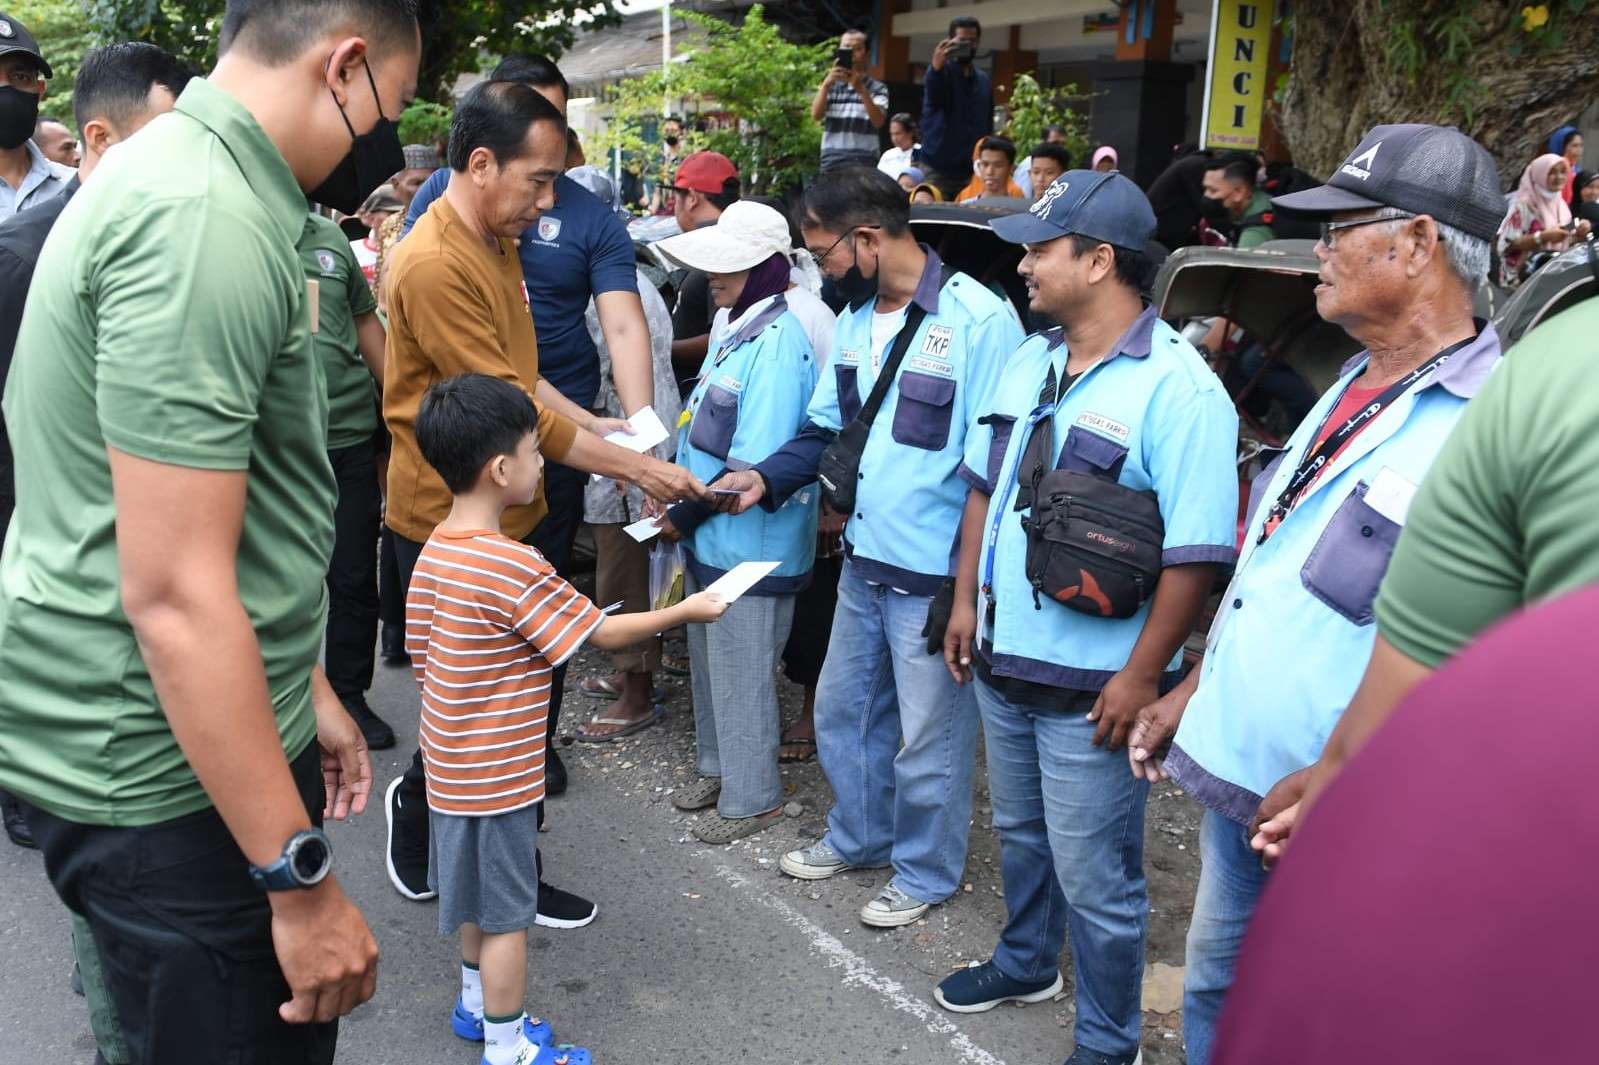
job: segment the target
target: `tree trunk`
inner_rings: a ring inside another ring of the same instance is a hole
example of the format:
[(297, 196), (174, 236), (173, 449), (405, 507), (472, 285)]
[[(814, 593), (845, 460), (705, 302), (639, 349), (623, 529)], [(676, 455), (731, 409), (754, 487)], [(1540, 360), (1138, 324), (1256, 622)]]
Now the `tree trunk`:
[[(1385, 123), (1418, 122), (1457, 126), (1480, 142), (1497, 160), (1504, 185), (1510, 188), (1557, 127), (1575, 121), (1593, 98), (1599, 75), (1599, 12), (1570, 13), (1564, 0), (1547, 2), (1560, 41), (1540, 46), (1522, 27), (1521, 4), (1459, 0), (1306, 0), (1293, 6), (1293, 72), (1281, 106), (1281, 125), (1297, 165), (1315, 175), (1328, 176), (1371, 126)], [(1416, 59), (1407, 63), (1404, 44), (1411, 41)], [(1599, 164), (1598, 146), (1588, 154), (1588, 166)], [(1446, 57), (1451, 38), (1458, 58)], [(1518, 40), (1524, 50), (1511, 54)]]

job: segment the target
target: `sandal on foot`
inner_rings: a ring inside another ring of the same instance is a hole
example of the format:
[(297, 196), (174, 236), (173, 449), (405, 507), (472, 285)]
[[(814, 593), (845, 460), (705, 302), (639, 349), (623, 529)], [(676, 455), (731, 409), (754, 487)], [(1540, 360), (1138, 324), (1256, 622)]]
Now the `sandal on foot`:
[[(583, 694), (595, 698), (606, 698), (615, 699), (620, 697), (622, 693), (612, 680), (612, 676), (592, 676), (584, 677), (579, 683), (579, 689)], [(661, 687), (653, 686), (651, 693), (651, 701), (661, 701), (663, 693)]]
[[(641, 731), (657, 723), (664, 714), (664, 706), (655, 703), (648, 717), (631, 721), (627, 719), (604, 716), (595, 716), (585, 725), (580, 726), (575, 732), (575, 741), (585, 743), (607, 743)], [(592, 733), (585, 731), (588, 725), (612, 725), (623, 726), (613, 731), (602, 733)]]
[(663, 654), (661, 661), (662, 668), (665, 673), (676, 676), (686, 677), (690, 675), (689, 657), (666, 654)]
[(695, 811), (714, 806), (718, 800), (721, 792), (721, 781), (717, 778), (701, 778), (696, 782), (676, 791), (671, 797), (672, 806), (684, 811)]
[[(792, 764), (808, 762), (815, 758), (817, 749), (815, 738), (793, 738), (780, 740), (779, 755), (778, 760), (780, 764)], [(797, 747), (802, 749), (798, 752), (794, 753), (786, 753), (784, 748)]]
[(701, 817), (692, 827), (692, 834), (702, 842), (713, 845), (725, 845), (759, 832), (776, 824), (781, 820), (782, 805), (764, 813), (742, 818), (729, 818), (713, 811)]

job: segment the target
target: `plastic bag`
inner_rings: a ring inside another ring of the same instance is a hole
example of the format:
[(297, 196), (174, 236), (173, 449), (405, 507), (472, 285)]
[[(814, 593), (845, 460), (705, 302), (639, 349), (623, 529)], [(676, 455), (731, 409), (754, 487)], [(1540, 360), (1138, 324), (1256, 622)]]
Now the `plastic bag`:
[(657, 541), (650, 551), (650, 601), (652, 610), (662, 610), (675, 605), (684, 599), (685, 587), (685, 562), (681, 542), (667, 544)]

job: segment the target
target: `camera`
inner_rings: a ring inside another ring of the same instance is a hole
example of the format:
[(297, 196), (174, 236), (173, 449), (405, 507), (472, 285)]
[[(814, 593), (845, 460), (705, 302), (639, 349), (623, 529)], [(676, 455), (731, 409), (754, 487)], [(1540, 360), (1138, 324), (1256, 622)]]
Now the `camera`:
[(969, 41), (961, 41), (949, 48), (948, 57), (958, 62), (971, 61), (976, 53), (976, 45)]

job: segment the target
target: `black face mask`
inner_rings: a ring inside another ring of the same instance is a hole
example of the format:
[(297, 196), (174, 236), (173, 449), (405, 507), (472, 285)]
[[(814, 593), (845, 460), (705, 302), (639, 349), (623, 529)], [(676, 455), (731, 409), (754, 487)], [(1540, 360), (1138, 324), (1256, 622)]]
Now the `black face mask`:
[(24, 144), (32, 135), (36, 125), (40, 98), (37, 94), (23, 91), (9, 86), (0, 87), (0, 149), (15, 149)]
[(341, 104), (339, 109), (352, 138), (351, 149), (322, 184), (308, 193), (310, 199), (346, 214), (353, 214), (373, 191), (406, 166), (403, 148), (395, 123), (384, 116), (370, 66), (364, 62), (374, 98), (378, 105), (380, 119), (368, 133), (356, 134)]
[(858, 254), (852, 243), (852, 251), (855, 261), (843, 277), (836, 282), (839, 294), (845, 298), (852, 311), (875, 299), (879, 291), (879, 276), (868, 278), (863, 275), (858, 264)]
[(678, 145), (680, 138), (675, 135), (666, 135), (664, 138), (664, 143), (670, 147), (674, 147)]

